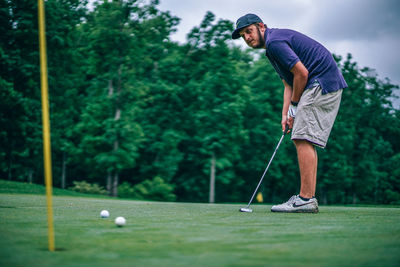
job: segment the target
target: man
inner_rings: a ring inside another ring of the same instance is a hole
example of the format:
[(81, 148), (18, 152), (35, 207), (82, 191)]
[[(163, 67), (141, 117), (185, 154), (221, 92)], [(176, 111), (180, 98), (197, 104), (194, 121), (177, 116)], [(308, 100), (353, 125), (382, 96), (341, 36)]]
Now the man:
[(255, 49), (266, 49), (266, 55), (283, 82), (284, 87), (282, 117), (282, 131), (288, 125), (292, 133), (291, 137), (296, 147), (301, 179), (301, 185), (299, 194), (293, 196), (285, 203), (273, 206), (271, 212), (318, 212), (318, 203), (315, 197), (317, 170), (318, 161), (315, 146), (324, 148), (335, 120), (340, 104), (342, 89), (348, 87), (330, 52), (319, 43), (303, 34), (292, 30), (268, 28), (258, 16), (253, 14), (248, 14), (237, 19), (236, 28), (232, 34), (232, 39), (243, 38), (247, 45)]

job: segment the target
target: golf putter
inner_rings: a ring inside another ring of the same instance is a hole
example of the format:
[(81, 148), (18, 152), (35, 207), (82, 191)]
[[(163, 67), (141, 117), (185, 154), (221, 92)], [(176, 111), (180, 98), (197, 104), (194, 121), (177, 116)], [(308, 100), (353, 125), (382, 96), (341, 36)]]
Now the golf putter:
[(258, 191), (259, 187), (261, 184), (264, 178), (265, 174), (266, 174), (273, 159), (284, 137), (288, 132), (289, 130), (289, 126), (290, 125), (286, 124), (285, 129), (279, 141), (271, 158), (260, 180), (249, 202), (247, 206), (238, 210), (241, 212), (252, 212), (252, 209), (249, 208), (257, 191)]

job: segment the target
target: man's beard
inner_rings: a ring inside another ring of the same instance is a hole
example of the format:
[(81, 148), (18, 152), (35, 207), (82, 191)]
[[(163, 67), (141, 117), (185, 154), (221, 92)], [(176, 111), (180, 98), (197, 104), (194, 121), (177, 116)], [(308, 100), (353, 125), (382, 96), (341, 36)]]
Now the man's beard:
[(265, 47), (265, 40), (263, 39), (259, 28), (258, 29), (257, 33), (258, 37), (258, 45), (252, 48), (256, 49), (260, 49)]

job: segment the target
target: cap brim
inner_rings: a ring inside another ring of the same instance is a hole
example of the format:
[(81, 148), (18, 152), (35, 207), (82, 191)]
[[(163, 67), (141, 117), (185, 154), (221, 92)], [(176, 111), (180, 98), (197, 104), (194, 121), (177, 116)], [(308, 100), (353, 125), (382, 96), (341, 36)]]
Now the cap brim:
[(238, 39), (242, 36), (240, 36), (240, 31), (244, 28), (238, 28), (237, 30), (236, 28), (232, 34), (232, 39)]

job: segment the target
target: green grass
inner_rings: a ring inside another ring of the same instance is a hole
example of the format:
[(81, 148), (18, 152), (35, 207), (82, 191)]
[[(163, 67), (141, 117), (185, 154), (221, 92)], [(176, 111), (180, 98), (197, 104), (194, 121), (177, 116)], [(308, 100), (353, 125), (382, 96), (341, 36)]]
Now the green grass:
[[(47, 251), (47, 232), (46, 199), (44, 195), (8, 193), (0, 193), (0, 266), (400, 266), (400, 209), (395, 207), (353, 207), (321, 206), (319, 214), (278, 214), (269, 212), (270, 205), (253, 205), (254, 213), (241, 213), (237, 211), (243, 205), (146, 202), (112, 199), (69, 196), (53, 196), (56, 242), (57, 252)], [(124, 216), (127, 220), (127, 226), (120, 228), (116, 227), (113, 222), (115, 216)], [(111, 216), (107, 219), (101, 219), (99, 214), (102, 209), (110, 210)]]
[[(0, 193), (23, 194), (45, 194), (45, 187), (41, 185), (35, 184), (31, 184), (23, 182), (18, 182), (3, 180), (0, 179)], [(53, 195), (58, 196), (77, 196), (86, 197), (107, 198), (107, 196), (101, 195), (97, 195), (85, 194), (77, 192), (71, 190), (67, 190), (54, 187), (52, 189)]]

